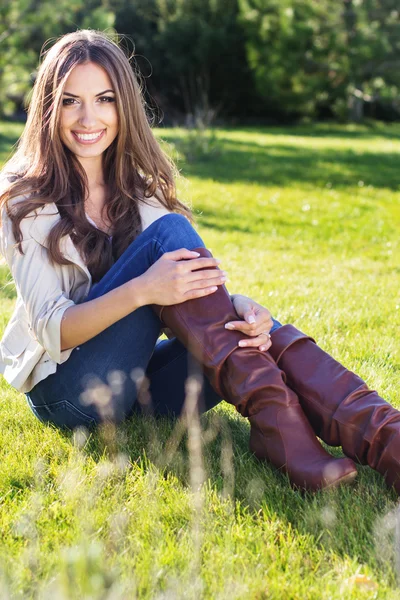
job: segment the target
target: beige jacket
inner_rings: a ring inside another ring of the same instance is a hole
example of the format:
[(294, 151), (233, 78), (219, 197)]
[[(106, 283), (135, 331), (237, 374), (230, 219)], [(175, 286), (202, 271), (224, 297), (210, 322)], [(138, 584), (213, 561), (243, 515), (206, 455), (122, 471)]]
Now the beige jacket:
[[(25, 255), (21, 255), (16, 247), (10, 220), (4, 207), (2, 214), (2, 225), (0, 229), (0, 251), (9, 266), (17, 291), (17, 300), (13, 314), (5, 329), (0, 345), (0, 371), (8, 383), (21, 392), (28, 392), (40, 381), (56, 371), (57, 365), (68, 360), (73, 348), (61, 351), (61, 320), (65, 310), (74, 305), (84, 301), (92, 285), (91, 275), (69, 235), (61, 239), (60, 248), (66, 258), (72, 261), (71, 265), (50, 265), (47, 252), (47, 236), (54, 224), (61, 218), (57, 207), (54, 203), (46, 205), (24, 218), (21, 224), (23, 239), (21, 243)], [(143, 230), (160, 217), (169, 212), (153, 197), (151, 206), (140, 202), (139, 207)], [(14, 198), (13, 203), (24, 199)]]

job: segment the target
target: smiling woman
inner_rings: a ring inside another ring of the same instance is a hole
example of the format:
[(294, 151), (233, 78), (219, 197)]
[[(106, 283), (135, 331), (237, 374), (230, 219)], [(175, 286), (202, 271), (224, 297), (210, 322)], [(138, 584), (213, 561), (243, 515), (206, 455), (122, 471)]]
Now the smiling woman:
[[(0, 196), (1, 220), (0, 247), (15, 280), (18, 295), (16, 307), (2, 340), (0, 368), (9, 383), (24, 392), (36, 417), (62, 427), (92, 426), (105, 421), (120, 423), (140, 407), (141, 394), (146, 400), (142, 409), (148, 411), (150, 395), (155, 414), (181, 414), (184, 404), (190, 364), (204, 385), (200, 409), (210, 409), (223, 398), (250, 420), (250, 448), (259, 459), (268, 460), (288, 475), (293, 485), (312, 490), (339, 485), (353, 480), (357, 473), (352, 459), (368, 462), (400, 490), (400, 414), (294, 327), (273, 321), (268, 310), (242, 295), (230, 296), (224, 284), (228, 279), (191, 224), (191, 211), (176, 198), (174, 165), (161, 149), (149, 126), (139, 85), (124, 52), (104, 34), (83, 30), (62, 37), (48, 52), (38, 72), (26, 126), (15, 155), (3, 172), (4, 189)], [(334, 458), (321, 446), (314, 433), (330, 443), (341, 444), (349, 458)], [(156, 343), (163, 326), (168, 326), (176, 337)], [(149, 381), (143, 395), (144, 373)]]

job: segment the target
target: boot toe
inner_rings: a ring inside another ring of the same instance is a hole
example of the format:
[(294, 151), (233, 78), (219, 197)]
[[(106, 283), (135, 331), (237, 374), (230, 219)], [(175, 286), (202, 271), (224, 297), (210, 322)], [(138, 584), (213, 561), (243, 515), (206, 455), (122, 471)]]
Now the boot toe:
[(353, 461), (347, 458), (332, 460), (323, 468), (323, 488), (336, 487), (343, 484), (351, 483), (357, 477), (357, 470)]

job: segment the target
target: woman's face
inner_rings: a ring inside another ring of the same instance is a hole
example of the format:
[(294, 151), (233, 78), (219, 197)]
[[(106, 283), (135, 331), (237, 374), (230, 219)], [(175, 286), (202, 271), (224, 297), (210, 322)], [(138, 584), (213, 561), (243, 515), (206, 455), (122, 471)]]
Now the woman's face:
[(67, 79), (61, 103), (60, 130), (60, 137), (64, 144), (73, 152), (83, 165), (89, 162), (97, 162), (103, 153), (115, 139), (118, 133), (118, 117), (114, 90), (110, 79), (106, 71), (97, 64), (89, 62), (75, 67)]

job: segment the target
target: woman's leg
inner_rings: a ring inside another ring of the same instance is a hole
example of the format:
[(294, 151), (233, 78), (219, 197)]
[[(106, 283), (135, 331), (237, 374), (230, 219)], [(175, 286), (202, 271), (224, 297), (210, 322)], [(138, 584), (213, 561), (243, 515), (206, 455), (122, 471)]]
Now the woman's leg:
[(379, 396), (376, 391), (370, 390), (364, 381), (354, 373), (348, 370), (326, 353), (309, 337), (291, 325), (284, 325), (271, 335), (272, 345), (269, 351), (276, 362), (286, 375), (288, 384), (298, 395), (303, 409), (316, 434), (327, 443), (333, 446), (341, 445), (346, 455), (362, 464), (367, 464), (384, 476), (389, 486), (393, 486), (400, 495), (400, 412)]
[[(150, 360), (146, 373), (148, 379), (151, 403), (151, 411), (156, 415), (164, 415), (179, 416), (183, 408), (186, 396), (185, 386), (189, 373), (194, 373), (198, 374), (202, 372), (202, 367), (177, 338), (163, 340), (158, 343)], [(223, 399), (213, 388), (206, 376), (203, 376), (202, 391), (198, 407), (200, 413), (210, 410)], [(275, 331), (282, 326), (276, 319), (272, 319), (273, 323), (271, 333)]]
[(149, 395), (145, 394), (143, 399), (140, 393), (135, 408), (136, 412), (150, 413), (156, 416), (163, 416), (178, 417), (182, 412), (186, 398), (186, 383), (189, 376), (193, 374), (202, 377), (202, 389), (199, 400), (198, 409), (200, 414), (209, 410), (216, 406), (222, 399), (214, 390), (208, 380), (203, 374), (202, 366), (175, 337), (168, 340), (161, 340), (157, 343), (145, 373), (147, 381), (145, 387), (148, 387)]
[[(67, 361), (57, 366), (57, 371), (36, 385), (27, 395), (31, 408), (40, 419), (71, 428), (81, 425), (92, 425), (108, 418), (118, 423), (131, 414), (137, 395), (135, 378), (138, 371), (146, 371), (160, 332), (161, 324), (151, 307), (144, 306), (126, 316), (93, 338), (74, 349)], [(189, 249), (203, 244), (201, 239), (185, 217), (174, 213), (160, 218), (139, 235), (105, 275), (91, 290), (86, 301), (96, 298), (142, 274), (166, 252), (185, 247)]]
[[(225, 330), (225, 323), (236, 318), (232, 302), (224, 286), (220, 286), (214, 294), (171, 306), (154, 307), (160, 317), (189, 351), (203, 366), (206, 374), (217, 393), (236, 407), (238, 411), (250, 420), (250, 447), (257, 457), (268, 460), (288, 474), (293, 484), (306, 489), (318, 489), (354, 479), (356, 472), (353, 462), (348, 459), (335, 459), (324, 450), (317, 440), (302, 410), (295, 394), (285, 385), (283, 373), (277, 367), (270, 355), (255, 348), (237, 346), (242, 336), (240, 332)], [(196, 248), (204, 256), (211, 256), (205, 248)]]
[[(354, 478), (356, 471), (349, 459), (335, 459), (325, 452), (316, 439), (302, 412), (296, 396), (284, 383), (281, 373), (267, 354), (250, 348), (240, 348), (237, 344), (237, 332), (225, 330), (224, 324), (235, 317), (233, 306), (226, 289), (222, 285), (214, 295), (164, 308), (165, 315), (170, 315), (172, 327), (188, 349), (204, 367), (216, 392), (234, 404), (242, 414), (250, 419), (252, 445), (259, 457), (266, 458), (287, 472), (295, 485), (312, 489), (337, 484), (341, 481)], [(160, 329), (160, 322), (147, 305), (128, 315), (76, 349), (65, 363), (59, 366), (57, 372), (38, 384), (29, 395), (30, 402), (41, 417), (62, 426), (73, 427), (82, 423), (83, 418), (86, 425), (104, 420), (121, 421), (131, 413), (136, 397), (135, 372), (146, 370)], [(202, 250), (207, 254), (200, 238), (183, 216), (170, 214), (159, 219), (141, 234), (90, 293), (87, 300), (97, 297), (143, 273), (166, 252), (183, 247)], [(157, 314), (159, 308), (153, 307)]]

